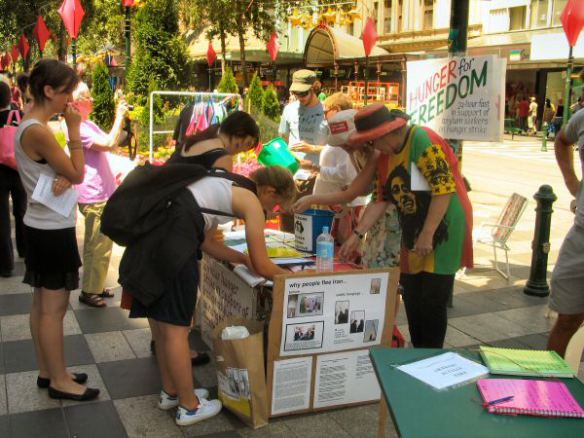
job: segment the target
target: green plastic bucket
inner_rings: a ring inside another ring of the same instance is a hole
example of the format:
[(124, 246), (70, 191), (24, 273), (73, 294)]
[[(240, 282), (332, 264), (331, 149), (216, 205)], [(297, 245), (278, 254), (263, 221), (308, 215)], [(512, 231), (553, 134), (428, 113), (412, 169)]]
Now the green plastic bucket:
[(276, 137), (263, 145), (258, 154), (256, 150), (256, 154), (259, 162), (266, 167), (273, 166), (281, 166), (289, 169), (294, 175), (300, 166), (298, 161), (288, 149), (288, 146), (284, 139), (280, 137)]

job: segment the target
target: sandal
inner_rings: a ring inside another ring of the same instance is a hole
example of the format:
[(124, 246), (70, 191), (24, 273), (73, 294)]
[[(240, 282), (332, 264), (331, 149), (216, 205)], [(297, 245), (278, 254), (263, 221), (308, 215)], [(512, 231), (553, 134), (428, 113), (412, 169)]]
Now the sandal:
[(96, 295), (102, 298), (111, 298), (115, 297), (115, 295), (112, 288), (104, 288), (101, 294), (98, 294)]
[(101, 308), (106, 307), (107, 305), (103, 300), (100, 295), (101, 294), (90, 294), (82, 291), (79, 297), (79, 302), (80, 302), (92, 307)]

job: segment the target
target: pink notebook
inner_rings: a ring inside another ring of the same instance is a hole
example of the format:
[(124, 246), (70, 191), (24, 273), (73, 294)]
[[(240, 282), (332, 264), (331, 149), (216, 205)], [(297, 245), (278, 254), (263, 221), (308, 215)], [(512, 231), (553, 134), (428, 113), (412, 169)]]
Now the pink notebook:
[[(584, 418), (584, 411), (574, 398), (565, 384), (560, 381), (556, 381), (517, 379), (479, 379), (476, 384), (484, 400), (484, 404), (490, 413), (513, 415), (528, 415), (554, 417), (565, 417)], [(512, 399), (505, 401), (499, 401), (512, 397)]]

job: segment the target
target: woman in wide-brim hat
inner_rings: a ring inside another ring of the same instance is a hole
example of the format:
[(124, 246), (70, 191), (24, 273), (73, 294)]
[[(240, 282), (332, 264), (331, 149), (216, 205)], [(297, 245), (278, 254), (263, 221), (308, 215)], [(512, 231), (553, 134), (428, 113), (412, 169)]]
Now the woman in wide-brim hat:
[(351, 144), (370, 144), (376, 151), (348, 190), (349, 194), (362, 193), (377, 174), (377, 203), (393, 203), (397, 208), (402, 230), (401, 274), (400, 282), (405, 290), (403, 294), (412, 342), (415, 347), (442, 347), (446, 331), (448, 299), (452, 292), (455, 273), (459, 268), (472, 266), (472, 212), (464, 184), (459, 172), (456, 157), (447, 142), (429, 128), (407, 125), (407, 116), (399, 112), (391, 112), (382, 104), (374, 104), (362, 109), (355, 117), (356, 132), (348, 139)]

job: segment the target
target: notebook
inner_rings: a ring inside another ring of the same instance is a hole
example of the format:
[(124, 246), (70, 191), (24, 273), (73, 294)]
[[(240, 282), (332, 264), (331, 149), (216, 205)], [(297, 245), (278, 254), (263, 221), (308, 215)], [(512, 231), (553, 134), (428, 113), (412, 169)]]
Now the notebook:
[(575, 374), (571, 367), (555, 351), (537, 350), (526, 350), (480, 346), (480, 352), (483, 359), (492, 374), (499, 374), (548, 377), (560, 377), (565, 378), (574, 377)]
[[(477, 385), (485, 403), (486, 409), (492, 413), (510, 415), (526, 415), (556, 417), (565, 417), (584, 418), (584, 411), (574, 398), (565, 384), (560, 381), (553, 381), (518, 379), (478, 379)], [(495, 401), (513, 396), (511, 400), (500, 402)]]

